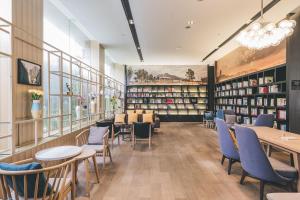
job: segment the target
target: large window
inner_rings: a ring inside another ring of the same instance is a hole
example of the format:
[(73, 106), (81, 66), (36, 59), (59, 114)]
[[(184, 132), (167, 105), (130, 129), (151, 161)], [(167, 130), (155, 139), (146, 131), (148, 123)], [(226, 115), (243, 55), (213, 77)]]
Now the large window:
[(0, 154), (5, 154), (11, 151), (11, 141), (12, 135), (11, 131), (12, 125), (11, 95), (12, 86), (11, 83), (11, 70), (12, 66), (11, 57), (11, 23), (10, 25), (11, 17), (11, 0), (0, 0), (0, 60), (0, 83), (1, 87), (0, 92), (0, 148)]

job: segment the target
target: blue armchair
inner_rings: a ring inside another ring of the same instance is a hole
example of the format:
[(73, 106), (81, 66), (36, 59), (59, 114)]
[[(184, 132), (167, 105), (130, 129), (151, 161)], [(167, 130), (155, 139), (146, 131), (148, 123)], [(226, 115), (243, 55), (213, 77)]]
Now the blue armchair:
[(297, 179), (298, 175), (296, 169), (292, 167), (274, 159), (268, 159), (268, 158), (262, 148), (256, 134), (252, 129), (245, 127), (237, 125), (235, 128), (236, 135), (239, 147), (239, 152), (241, 163), (243, 169), (243, 173), (241, 178), (240, 183), (243, 184), (245, 177), (249, 176), (254, 178), (260, 180), (260, 200), (263, 200), (264, 196), (264, 185), (268, 183), (276, 186), (280, 186), (287, 187), (293, 191), (293, 182)]
[(272, 128), (274, 123), (274, 115), (272, 114), (259, 114), (257, 118), (254, 125), (257, 126), (264, 126)]
[(239, 162), (240, 160), (239, 154), (237, 150), (234, 145), (233, 141), (230, 135), (228, 127), (224, 120), (216, 118), (216, 123), (220, 148), (223, 154), (221, 163), (223, 166), (223, 163), (226, 157), (229, 161), (228, 170), (228, 174), (232, 173), (231, 172), (231, 167), (234, 162)]

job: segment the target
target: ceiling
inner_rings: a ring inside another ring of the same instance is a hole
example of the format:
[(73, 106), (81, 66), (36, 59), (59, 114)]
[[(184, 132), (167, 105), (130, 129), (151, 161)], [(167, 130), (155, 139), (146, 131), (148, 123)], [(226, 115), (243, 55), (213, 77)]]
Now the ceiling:
[[(145, 63), (140, 62), (120, 0), (56, 0), (65, 11), (72, 15), (72, 20), (93, 39), (99, 41), (107, 50), (111, 58), (116, 62), (122, 64), (137, 65), (141, 64), (150, 65), (190, 65), (201, 64), (202, 59), (257, 13), (260, 7), (260, 0), (205, 0), (201, 1), (197, 0), (130, 0), (130, 4)], [(267, 13), (265, 19), (269, 21), (278, 21), (283, 18), (290, 12), (300, 5), (300, 0), (282, 0)], [(231, 41), (210, 57), (206, 62), (212, 62), (237, 47), (238, 45), (235, 41)], [(193, 20), (195, 22), (190, 29), (185, 29), (189, 20)], [(272, 0), (264, 0), (265, 5)]]

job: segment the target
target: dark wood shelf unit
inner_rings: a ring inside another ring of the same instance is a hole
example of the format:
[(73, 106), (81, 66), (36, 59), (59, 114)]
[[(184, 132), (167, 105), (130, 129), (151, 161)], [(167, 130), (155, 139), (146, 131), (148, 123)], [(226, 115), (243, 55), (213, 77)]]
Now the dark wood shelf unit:
[(226, 110), (234, 110), (238, 117), (238, 122), (249, 124), (254, 122), (259, 114), (274, 114), (278, 129), (288, 130), (287, 99), (287, 69), (285, 65), (280, 65), (275, 67), (270, 68), (257, 72), (238, 77), (218, 83), (215, 85), (215, 110), (221, 109)]

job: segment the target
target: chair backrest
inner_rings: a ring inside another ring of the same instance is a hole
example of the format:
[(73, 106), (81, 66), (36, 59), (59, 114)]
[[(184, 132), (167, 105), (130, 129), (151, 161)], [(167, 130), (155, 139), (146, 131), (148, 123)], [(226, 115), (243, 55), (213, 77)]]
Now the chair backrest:
[(224, 111), (221, 109), (220, 109), (216, 111), (216, 118), (221, 119), (225, 120), (224, 119)]
[(214, 119), (213, 112), (214, 111), (205, 111), (204, 114), (203, 118), (204, 116), (204, 120), (213, 120)]
[(235, 130), (238, 143), (239, 147), (239, 151), (241, 164), (244, 170), (250, 174), (250, 175), (263, 180), (272, 182), (276, 182), (280, 181), (280, 177), (275, 173), (260, 143), (256, 134), (252, 129), (245, 127), (237, 125), (236, 124)]
[(272, 114), (259, 114), (257, 118), (254, 125), (257, 126), (264, 126), (272, 128), (274, 123), (274, 115)]
[[(88, 144), (88, 139), (90, 131), (90, 129), (86, 129), (84, 130), (76, 136), (75, 141), (76, 139), (76, 144), (77, 146), (81, 146), (87, 144)], [(103, 140), (102, 144), (106, 146), (110, 145), (109, 144), (109, 131), (110, 133), (109, 129), (103, 136)]]
[(235, 111), (233, 110), (224, 110), (224, 115), (235, 115)]
[(133, 131), (134, 135), (140, 138), (147, 138), (151, 137), (151, 124), (149, 123), (143, 123), (137, 122), (139, 123), (133, 123)]
[[(61, 195), (63, 195), (63, 191), (65, 191), (65, 187), (67, 182), (67, 176), (70, 171), (74, 161), (72, 160), (61, 164), (46, 168), (32, 170), (16, 171), (12, 171), (0, 170), (0, 182), (2, 193), (1, 199), (7, 200), (12, 199), (18, 200), (21, 199), (31, 199), (35, 200), (39, 199), (56, 200)], [(44, 184), (40, 184), (42, 180)]]
[(235, 148), (234, 144), (230, 135), (228, 127), (224, 120), (216, 118), (216, 123), (218, 135), (219, 142), (222, 153), (228, 158), (232, 158), (238, 160), (239, 158), (239, 154)]

